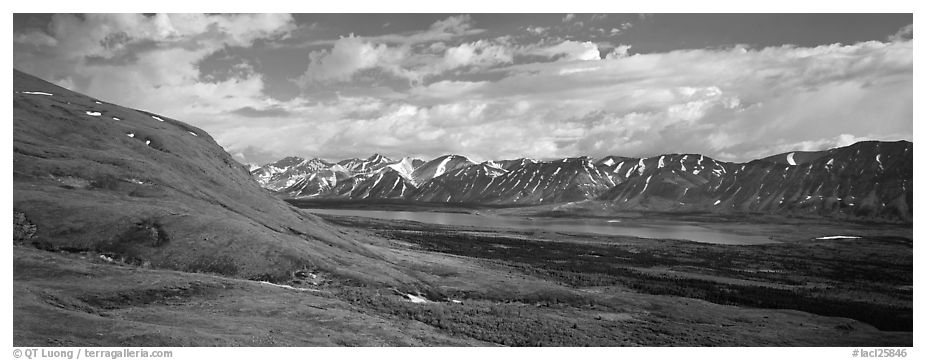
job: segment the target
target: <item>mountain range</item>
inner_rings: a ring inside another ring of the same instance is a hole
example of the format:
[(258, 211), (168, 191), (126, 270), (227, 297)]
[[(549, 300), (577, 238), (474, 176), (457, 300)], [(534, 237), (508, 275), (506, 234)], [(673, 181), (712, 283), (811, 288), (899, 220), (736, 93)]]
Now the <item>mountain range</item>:
[(814, 152), (794, 151), (741, 163), (720, 161), (700, 154), (667, 154), (643, 158), (609, 156), (602, 158), (578, 157), (541, 161), (526, 158), (476, 163), (462, 155), (445, 155), (426, 162), (420, 159), (404, 158), (398, 161), (376, 154), (366, 159), (352, 159), (331, 163), (323, 160), (289, 157), (253, 170), (252, 175), (264, 187), (286, 197), (354, 200), (397, 199), (426, 202), (507, 205), (573, 204), (577, 202), (594, 202), (613, 210), (752, 212), (912, 221), (912, 143), (907, 141), (886, 142), (864, 141), (849, 146)]

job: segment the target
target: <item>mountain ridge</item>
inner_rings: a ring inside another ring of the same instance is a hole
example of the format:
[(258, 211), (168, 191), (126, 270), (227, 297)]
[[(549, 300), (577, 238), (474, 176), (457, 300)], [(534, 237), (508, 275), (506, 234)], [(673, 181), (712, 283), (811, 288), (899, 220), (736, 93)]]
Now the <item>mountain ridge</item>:
[[(594, 201), (605, 202), (608, 208), (626, 210), (712, 211), (753, 211), (792, 214), (808, 214), (912, 220), (912, 141), (861, 141), (851, 145), (818, 151), (791, 151), (740, 163), (720, 161), (704, 155), (672, 153), (640, 158), (611, 155), (597, 159), (585, 156), (543, 161), (528, 159), (489, 160), (477, 164), (460, 155), (444, 155), (417, 166), (402, 165), (403, 172), (413, 169), (413, 176), (382, 174), (380, 170), (352, 175), (351, 191), (306, 193), (298, 188), (270, 189), (294, 198), (336, 198), (346, 200), (371, 199), (401, 199), (425, 202), (526, 205)], [(390, 188), (369, 189), (382, 184), (384, 176)], [(398, 161), (379, 166), (395, 169)], [(368, 159), (384, 162), (375, 155)], [(843, 190), (831, 184), (841, 183)], [(841, 175), (852, 181), (840, 180)], [(890, 176), (895, 176), (899, 181), (892, 181)]]

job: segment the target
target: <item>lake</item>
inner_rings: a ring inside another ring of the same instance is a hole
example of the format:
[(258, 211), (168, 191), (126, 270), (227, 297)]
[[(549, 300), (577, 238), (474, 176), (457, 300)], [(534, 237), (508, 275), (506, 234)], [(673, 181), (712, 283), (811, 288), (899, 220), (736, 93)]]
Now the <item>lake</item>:
[(655, 224), (625, 223), (618, 219), (584, 218), (560, 218), (505, 216), (489, 214), (479, 214), (415, 211), (356, 210), (348, 209), (303, 209), (312, 213), (345, 216), (354, 216), (390, 220), (402, 220), (433, 224), (455, 226), (465, 226), (494, 229), (528, 231), (539, 231), (573, 233), (583, 233), (661, 239), (685, 240), (706, 243), (736, 245), (751, 245), (777, 242), (765, 236), (740, 234), (690, 223), (665, 223)]

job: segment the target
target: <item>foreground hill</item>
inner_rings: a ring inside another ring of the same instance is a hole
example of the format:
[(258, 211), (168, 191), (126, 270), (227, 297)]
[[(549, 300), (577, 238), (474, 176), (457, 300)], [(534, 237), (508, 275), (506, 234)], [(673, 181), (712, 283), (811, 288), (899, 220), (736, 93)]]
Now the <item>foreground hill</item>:
[(168, 117), (107, 103), (76, 93), (14, 70), (13, 119), (13, 180), (14, 241), (45, 249), (77, 252), (96, 251), (126, 262), (158, 268), (212, 272), (244, 278), (263, 279), (287, 278), (295, 269), (310, 268), (378, 281), (400, 281), (410, 278), (382, 262), (375, 252), (312, 215), (301, 212), (263, 190), (251, 177), (247, 169), (237, 162), (203, 130)]

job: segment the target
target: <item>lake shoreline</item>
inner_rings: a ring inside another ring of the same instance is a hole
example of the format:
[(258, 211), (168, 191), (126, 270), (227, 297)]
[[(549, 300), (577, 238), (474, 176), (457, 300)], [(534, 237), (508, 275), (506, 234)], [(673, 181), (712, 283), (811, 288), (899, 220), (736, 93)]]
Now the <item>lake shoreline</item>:
[(728, 231), (722, 228), (702, 226), (696, 223), (686, 223), (666, 221), (655, 223), (642, 222), (638, 219), (600, 218), (556, 218), (503, 215), (475, 211), (471, 213), (428, 211), (363, 210), (349, 209), (330, 209), (304, 208), (303, 210), (316, 214), (339, 216), (356, 216), (384, 220), (394, 220), (413, 221), (428, 224), (451, 226), (461, 226), (496, 230), (541, 231), (634, 237), (648, 239), (667, 239), (731, 245), (754, 245), (778, 242), (765, 236)]

